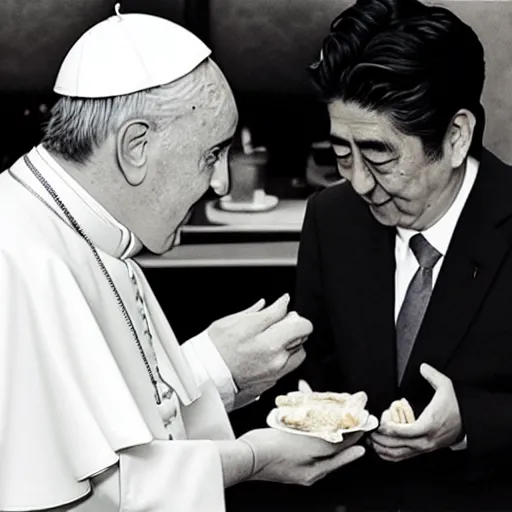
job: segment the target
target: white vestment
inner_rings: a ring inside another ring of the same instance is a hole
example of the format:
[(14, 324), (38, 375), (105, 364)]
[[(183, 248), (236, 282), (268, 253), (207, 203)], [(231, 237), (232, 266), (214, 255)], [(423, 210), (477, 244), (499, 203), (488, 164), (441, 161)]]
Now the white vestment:
[(137, 345), (109, 283), (88, 244), (76, 231), (22, 159), (0, 175), (0, 480), (0, 511), (40, 510), (53, 507), (80, 512), (164, 512), (220, 512), (224, 510), (224, 489), (220, 456), (213, 440), (235, 438), (218, 388), (227, 384), (214, 381), (223, 362), (211, 343), (202, 336), (179, 345), (139, 266), (131, 259), (140, 247), (136, 239), (61, 170), (48, 153), (40, 145), (28, 154), (31, 162), (50, 184), (92, 242), (112, 280), (141, 341), (145, 334), (129, 273), (135, 274), (144, 298), (161, 373), (173, 389), (174, 419), (165, 427), (155, 401), (153, 387)]

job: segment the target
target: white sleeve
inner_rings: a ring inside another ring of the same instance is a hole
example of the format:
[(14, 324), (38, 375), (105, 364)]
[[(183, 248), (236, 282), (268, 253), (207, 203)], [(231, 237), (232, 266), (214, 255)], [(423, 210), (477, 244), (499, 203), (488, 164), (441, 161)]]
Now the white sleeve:
[(197, 336), (189, 340), (182, 345), (182, 351), (197, 378), (202, 383), (207, 379), (213, 381), (220, 395), (227, 412), (230, 412), (234, 408), (235, 397), (238, 390), (232, 377), (232, 374), (205, 330)]
[(83, 501), (58, 510), (65, 512), (225, 512), (224, 487), (220, 454), (214, 443), (210, 441), (153, 441), (151, 444), (126, 449), (119, 453), (119, 464), (92, 479), (92, 493)]

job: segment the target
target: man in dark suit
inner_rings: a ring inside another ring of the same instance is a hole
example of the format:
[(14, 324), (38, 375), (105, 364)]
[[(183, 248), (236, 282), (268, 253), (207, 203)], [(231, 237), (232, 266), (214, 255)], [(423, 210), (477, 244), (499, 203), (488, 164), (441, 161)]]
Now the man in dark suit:
[[(353, 392), (363, 390), (369, 395), (368, 409), (382, 420), (379, 429), (366, 439), (372, 448), (364, 458), (315, 486), (314, 493), (328, 495), (331, 503), (357, 504), (365, 510), (512, 510), (512, 170), (482, 147), (484, 115), (480, 100), (485, 76), (483, 48), (474, 31), (449, 11), (410, 0), (360, 0), (335, 20), (324, 43), (320, 59), (311, 69), (314, 81), (327, 104), (331, 123), (331, 140), (340, 174), (347, 182), (324, 190), (309, 200), (299, 252), (296, 310), (313, 322), (315, 330), (308, 343), (308, 357), (301, 372), (314, 389)], [(415, 423), (403, 424), (389, 413), (396, 401), (405, 397), (413, 408)], [(352, 490), (342, 497), (340, 488)]]

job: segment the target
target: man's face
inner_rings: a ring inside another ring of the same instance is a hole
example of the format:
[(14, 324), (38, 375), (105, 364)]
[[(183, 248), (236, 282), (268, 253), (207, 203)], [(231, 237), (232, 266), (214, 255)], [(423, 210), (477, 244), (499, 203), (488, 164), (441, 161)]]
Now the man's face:
[(228, 152), (238, 121), (238, 113), (232, 93), (223, 77), (219, 76), (219, 94), (223, 96), (218, 109), (201, 109), (175, 122), (163, 133), (155, 155), (157, 179), (153, 181), (156, 211), (152, 216), (160, 226), (158, 237), (160, 247), (148, 247), (155, 252), (163, 252), (171, 248), (176, 236), (176, 231), (186, 218), (192, 207), (206, 192), (211, 186), (218, 195), (225, 195), (229, 189)]
[(452, 169), (449, 156), (446, 151), (440, 160), (432, 162), (427, 161), (420, 138), (404, 135), (395, 128), (387, 115), (364, 109), (353, 103), (347, 103), (340, 100), (333, 100), (328, 107), (331, 126), (331, 141), (335, 154), (340, 175), (348, 180), (357, 194), (361, 196), (368, 204), (371, 212), (378, 222), (388, 226), (397, 226), (419, 230), (425, 229), (437, 221), (450, 205), (452, 197), (450, 193), (453, 182), (459, 179), (461, 173), (457, 173)]

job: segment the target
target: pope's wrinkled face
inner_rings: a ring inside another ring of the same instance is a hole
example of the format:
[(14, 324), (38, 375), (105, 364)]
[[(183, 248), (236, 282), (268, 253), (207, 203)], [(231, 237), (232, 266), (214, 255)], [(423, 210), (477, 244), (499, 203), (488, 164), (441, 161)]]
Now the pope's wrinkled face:
[(154, 235), (152, 240), (145, 244), (153, 252), (161, 253), (171, 248), (176, 237), (176, 231), (184, 221), (193, 206), (197, 203), (210, 187), (219, 195), (227, 194), (229, 187), (228, 154), (238, 121), (238, 114), (233, 94), (219, 70), (216, 95), (215, 108), (199, 108), (171, 124), (161, 135), (154, 156), (157, 179), (153, 181), (155, 202), (153, 216), (155, 224), (152, 229)]
[(420, 230), (432, 225), (447, 209), (451, 201), (454, 182), (460, 181), (460, 175), (452, 167), (452, 162), (448, 149), (439, 160), (431, 161), (426, 157), (421, 140), (417, 137), (405, 135), (396, 129), (387, 115), (364, 109), (353, 103), (347, 103), (340, 100), (333, 100), (328, 107), (331, 126), (331, 141), (340, 175), (348, 180), (357, 194), (365, 201), (376, 220), (387, 226), (397, 226)]

